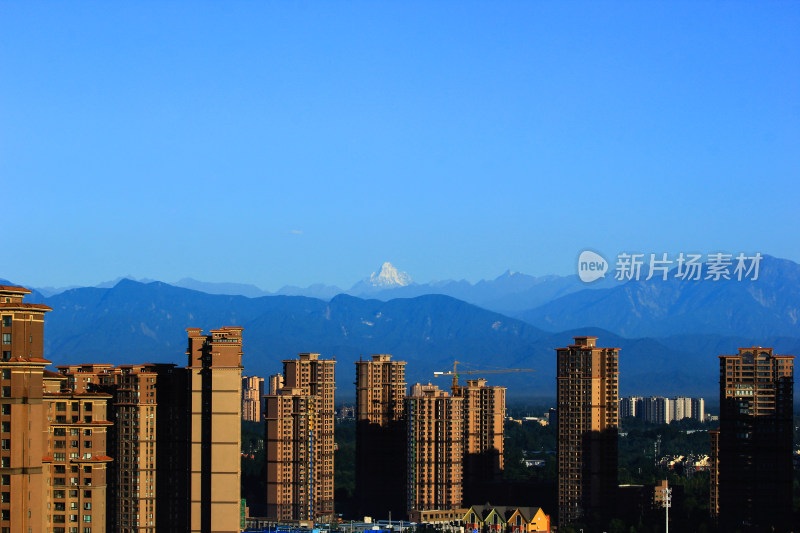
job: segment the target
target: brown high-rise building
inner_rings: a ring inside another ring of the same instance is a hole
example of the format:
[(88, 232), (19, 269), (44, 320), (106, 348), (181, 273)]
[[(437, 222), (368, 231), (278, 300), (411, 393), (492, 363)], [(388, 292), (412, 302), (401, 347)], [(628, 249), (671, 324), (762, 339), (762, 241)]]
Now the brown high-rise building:
[(335, 517), (334, 504), (334, 428), (335, 360), (320, 359), (318, 353), (300, 353), (297, 359), (283, 360), (284, 384), (278, 395), (267, 396), (266, 437), (267, 459), (267, 509), (269, 518), (284, 520), (329, 521)]
[(20, 287), (0, 286), (0, 330), (2, 337), (2, 359), (0, 363), (0, 532), (15, 531), (38, 533), (45, 531), (43, 521), (46, 510), (43, 499), (51, 489), (44, 484), (42, 458), (47, 451), (43, 446), (42, 436), (48, 429), (43, 402), (43, 368), (50, 363), (43, 358), (43, 337), (44, 315), (51, 307), (23, 302), (23, 298), (32, 291)]
[(315, 460), (317, 396), (304, 394), (302, 389), (283, 387), (277, 395), (265, 396), (267, 505), (267, 516), (277, 521), (315, 521), (317, 515), (315, 497), (317, 485)]
[(108, 431), (111, 424), (106, 414), (111, 395), (99, 392), (77, 391), (69, 387), (64, 376), (46, 371), (43, 380), (44, 389), (43, 402), (48, 430), (44, 433), (42, 441), (47, 454), (42, 458), (46, 489), (41, 507), (45, 514), (44, 520), (45, 530), (60, 533), (79, 530), (101, 533), (106, 531), (107, 517), (107, 471), (112, 459), (107, 453)]
[(405, 402), (405, 414), (408, 429), (407, 472), (407, 512), (431, 510), (448, 510), (461, 508), (463, 499), (462, 486), (464, 447), (464, 399), (450, 396), (433, 385), (415, 384)]
[(464, 501), (468, 505), (489, 501), (493, 498), (492, 488), (502, 479), (504, 443), (505, 387), (487, 386), (485, 379), (468, 380), (466, 385), (453, 387), (453, 396), (464, 399), (463, 411), (464, 415), (464, 448), (463, 481)]
[(557, 350), (558, 474), (559, 528), (577, 520), (592, 524), (603, 523), (609, 519), (608, 513), (612, 510), (617, 486), (618, 386), (618, 348), (597, 348), (595, 337), (574, 337), (575, 344)]
[(390, 516), (400, 520), (406, 513), (406, 491), (402, 481), (406, 474), (406, 445), (407, 431), (404, 416), (404, 400), (406, 392), (405, 371), (406, 361), (391, 361), (391, 354), (372, 355), (371, 360), (356, 362), (356, 494), (361, 515), (383, 518)]
[(189, 466), (190, 471), (189, 490), (190, 532), (238, 533), (241, 529), (241, 503), (240, 498), (241, 476), (241, 419), (242, 327), (224, 327), (205, 334), (198, 328), (188, 328), (188, 364), (190, 429)]
[(169, 532), (185, 532), (189, 526), (189, 434), (187, 369), (170, 364), (153, 364), (113, 366), (106, 364), (59, 365), (59, 370), (69, 389), (77, 391), (101, 391), (110, 395), (108, 417), (115, 422), (108, 432), (107, 449), (114, 460), (108, 467), (107, 531), (126, 533)]
[(771, 348), (753, 347), (739, 349), (738, 355), (720, 355), (720, 415), (719, 419), (717, 492), (720, 524), (730, 530), (743, 528), (749, 531), (788, 531), (791, 526), (792, 501), (793, 399), (793, 355), (774, 355)]
[(262, 399), (264, 395), (264, 379), (256, 376), (242, 377), (242, 419), (246, 421), (255, 422), (262, 422)]

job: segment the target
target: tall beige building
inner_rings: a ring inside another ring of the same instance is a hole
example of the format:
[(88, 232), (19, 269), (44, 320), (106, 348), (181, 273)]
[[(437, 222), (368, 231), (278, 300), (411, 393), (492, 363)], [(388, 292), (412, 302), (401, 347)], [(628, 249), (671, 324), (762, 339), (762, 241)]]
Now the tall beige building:
[(502, 480), (504, 441), (505, 387), (487, 386), (485, 379), (467, 380), (467, 384), (453, 387), (453, 396), (464, 400), (463, 410), (464, 416), (464, 461), (463, 486), (465, 503), (469, 505), (490, 501), (492, 485)]
[(257, 422), (262, 422), (262, 399), (264, 395), (264, 379), (256, 376), (242, 377), (242, 419), (246, 421)]
[(392, 361), (389, 354), (377, 354), (368, 359), (356, 362), (356, 496), (358, 500), (359, 514), (379, 518), (393, 517), (400, 520), (406, 513), (406, 492), (403, 483), (387, 483), (387, 480), (402, 480), (406, 472), (406, 445), (407, 431), (404, 414), (404, 401), (406, 390), (405, 361)]
[(279, 394), (280, 389), (282, 389), (284, 384), (284, 379), (281, 373), (269, 376), (268, 383), (268, 395), (275, 395)]
[(557, 349), (558, 475), (559, 528), (580, 519), (586, 523), (601, 524), (607, 520), (613, 508), (617, 483), (618, 379), (619, 373), (618, 366), (619, 348), (597, 348), (595, 337), (575, 337), (573, 345)]
[(407, 474), (407, 509), (409, 513), (430, 510), (448, 510), (461, 508), (463, 502), (462, 485), (464, 446), (464, 398), (453, 397), (432, 384), (424, 385), (418, 383), (413, 386), (410, 394), (405, 400), (405, 415), (408, 429)]
[[(267, 456), (267, 506), (270, 518), (292, 515), (291, 520), (306, 520), (325, 522), (335, 518), (334, 501), (334, 428), (335, 360), (320, 359), (318, 353), (300, 353), (297, 359), (283, 360), (284, 384), (278, 395), (267, 396), (266, 438)], [(307, 466), (297, 463), (307, 461)]]
[(241, 529), (241, 503), (240, 498), (241, 476), (241, 389), (242, 367), (242, 327), (224, 327), (205, 334), (198, 328), (188, 328), (188, 362), (190, 434), (189, 439), (189, 501), (190, 531), (201, 533), (239, 533)]

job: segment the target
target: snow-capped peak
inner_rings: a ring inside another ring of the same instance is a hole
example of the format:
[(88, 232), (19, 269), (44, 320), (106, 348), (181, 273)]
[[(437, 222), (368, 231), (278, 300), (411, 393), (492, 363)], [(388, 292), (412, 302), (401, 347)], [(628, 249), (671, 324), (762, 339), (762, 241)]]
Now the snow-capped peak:
[(408, 286), (414, 282), (407, 273), (398, 271), (391, 263), (385, 262), (381, 267), (379, 272), (373, 272), (367, 282), (374, 287), (385, 288)]

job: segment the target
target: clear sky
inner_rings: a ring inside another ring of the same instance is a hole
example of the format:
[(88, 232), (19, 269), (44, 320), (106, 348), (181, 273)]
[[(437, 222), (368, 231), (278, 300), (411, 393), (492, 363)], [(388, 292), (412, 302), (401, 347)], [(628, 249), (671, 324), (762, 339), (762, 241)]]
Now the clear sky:
[(321, 282), (347, 287), (389, 261), (418, 280), (494, 278), (508, 268), (531, 274), (574, 274), (577, 255), (586, 246), (604, 252), (761, 252), (800, 261), (800, 3), (796, 2), (272, 2), (1, 2), (0, 7), (0, 193), (3, 199), (0, 277), (37, 286), (93, 284), (125, 274), (171, 281), (187, 276), (202, 280), (253, 283), (267, 289)]

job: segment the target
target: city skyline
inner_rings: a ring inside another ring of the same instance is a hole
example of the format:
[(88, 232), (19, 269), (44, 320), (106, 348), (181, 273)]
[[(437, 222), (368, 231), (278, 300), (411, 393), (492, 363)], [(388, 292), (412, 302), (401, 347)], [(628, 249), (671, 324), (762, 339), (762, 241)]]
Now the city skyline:
[[(5, 2), (0, 10), (0, 71), (8, 82), (0, 88), (0, 170), (12, 218), (22, 220), (33, 190), (39, 215), (9, 234), (6, 247), (26, 250), (12, 262), (0, 259), (1, 276), (28, 285), (90, 285), (122, 275), (172, 280), (186, 276), (205, 281), (251, 283), (268, 290), (320, 282), (346, 287), (388, 260), (419, 279), (491, 279), (507, 269), (533, 274), (571, 274), (580, 250), (662, 252), (758, 252), (800, 261), (793, 237), (800, 218), (791, 201), (800, 195), (798, 182), (800, 125), (796, 96), (800, 91), (800, 6), (791, 3), (745, 4), (514, 3), (490, 4), (354, 3), (332, 6), (319, 3), (124, 5), (86, 2), (78, 6)], [(200, 263), (191, 258), (213, 240), (238, 249), (239, 262), (213, 255)], [(561, 206), (586, 200), (599, 207), (562, 216)], [(212, 199), (225, 217), (210, 217), (195, 209)], [(741, 216), (754, 205), (770, 206), (770, 217)]]

